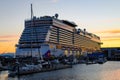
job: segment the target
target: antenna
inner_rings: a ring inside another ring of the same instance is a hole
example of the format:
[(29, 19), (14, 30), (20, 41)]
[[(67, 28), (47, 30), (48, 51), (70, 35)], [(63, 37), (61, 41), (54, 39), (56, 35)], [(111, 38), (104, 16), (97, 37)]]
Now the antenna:
[(55, 17), (55, 18), (59, 18), (57, 17), (59, 16), (56, 12)]
[[(32, 3), (31, 5), (31, 38), (32, 40), (33, 32), (32, 28), (33, 20), (32, 22), (33, 18), (33, 14)], [(31, 39), (31, 58), (32, 56), (32, 51), (33, 53), (32, 47), (33, 49), (32, 43), (33, 43)]]
[[(33, 28), (33, 29), (32, 29), (32, 27), (34, 27), (35, 26), (35, 20), (33, 19), (34, 18), (33, 9), (32, 9), (32, 4), (31, 4), (31, 36), (33, 36), (34, 33), (32, 32), (35, 31), (35, 34), (36, 34), (36, 38), (38, 42), (38, 34), (37, 32), (36, 29)], [(40, 48), (38, 47), (39, 58), (40, 57), (40, 59), (42, 59), (43, 60), (42, 54), (40, 53)], [(33, 46), (32, 46), (32, 43), (33, 43), (31, 39), (31, 56), (32, 56), (32, 51), (34, 51), (32, 50)], [(40, 43), (38, 43), (38, 46), (40, 46)], [(32, 31), (32, 30), (34, 30)], [(31, 38), (32, 39), (32, 38)]]
[(34, 14), (33, 14), (32, 3), (31, 5), (31, 21), (33, 18)]

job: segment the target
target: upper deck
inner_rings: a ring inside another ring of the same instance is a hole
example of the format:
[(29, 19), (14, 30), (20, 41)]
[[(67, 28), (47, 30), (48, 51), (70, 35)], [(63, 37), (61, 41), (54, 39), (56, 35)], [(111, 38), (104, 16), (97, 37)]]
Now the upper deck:
[(93, 41), (100, 43), (101, 43), (100, 39), (101, 38), (96, 35), (88, 32), (84, 29), (85, 30), (80, 29), (76, 29), (77, 25), (73, 22), (71, 22), (67, 20), (61, 20), (54, 17), (48, 16), (42, 16), (44, 17), (39, 17), (41, 18), (37, 17), (39, 18), (33, 17), (32, 21), (31, 19), (29, 20), (25, 20), (25, 27), (30, 27), (45, 26), (53, 26), (66, 30), (74, 33), (75, 34), (81, 35), (88, 38)]

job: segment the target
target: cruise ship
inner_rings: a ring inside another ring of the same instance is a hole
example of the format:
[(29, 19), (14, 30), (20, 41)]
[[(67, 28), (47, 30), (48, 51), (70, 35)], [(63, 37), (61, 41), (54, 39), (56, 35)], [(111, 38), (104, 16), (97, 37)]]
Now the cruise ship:
[(83, 30), (79, 28), (77, 30), (77, 25), (73, 22), (66, 20), (62, 20), (58, 19), (58, 14), (55, 14), (55, 16), (51, 16), (35, 17), (35, 16), (32, 18), (28, 20), (25, 20), (25, 26), (21, 36), (17, 45), (16, 46), (16, 57), (25, 57), (29, 56), (36, 57), (44, 56), (47, 52), (49, 52), (51, 56), (52, 55), (59, 57), (57, 56), (64, 55), (68, 56), (71, 55), (82, 55), (86, 53), (89, 53), (100, 50), (100, 47), (102, 43), (100, 40), (100, 37), (92, 33), (87, 32), (86, 29), (83, 29)]
[(16, 57), (26, 57), (30, 56), (35, 57), (39, 57), (43, 58), (46, 54), (52, 55), (56, 57), (58, 57), (62, 55), (71, 56), (69, 55), (79, 56), (87, 53), (91, 53), (100, 50), (100, 47), (102, 43), (100, 40), (100, 37), (92, 33), (87, 32), (86, 29), (83, 29), (83, 30), (79, 28), (77, 29), (78, 26), (73, 22), (66, 20), (62, 20), (58, 19), (58, 14), (55, 14), (55, 16), (47, 16), (37, 17), (33, 16), (32, 5), (31, 3), (31, 19), (25, 20), (25, 26), (21, 36), (20, 37), (20, 38), (17, 45), (16, 43)]

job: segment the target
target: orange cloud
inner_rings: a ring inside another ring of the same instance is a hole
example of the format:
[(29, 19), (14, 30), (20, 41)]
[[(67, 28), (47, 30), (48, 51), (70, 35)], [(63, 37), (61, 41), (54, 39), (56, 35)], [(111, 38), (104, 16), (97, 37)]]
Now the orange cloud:
[(107, 31), (103, 31), (102, 33), (113, 33), (111, 34), (116, 33), (120, 33), (120, 30), (111, 30)]
[(99, 35), (101, 39), (101, 40), (103, 43), (102, 47), (120, 47), (120, 29), (115, 29), (113, 30), (109, 30), (96, 32), (95, 34)]
[(115, 38), (113, 39), (117, 38), (115, 39), (120, 38), (120, 30), (118, 29), (116, 30), (109, 30), (96, 32), (94, 33), (98, 35), (102, 38), (100, 39), (112, 39)]
[(5, 36), (0, 36), (0, 42), (8, 42), (13, 41), (17, 39), (18, 39), (19, 36), (17, 35), (3, 35)]
[(114, 39), (104, 39), (102, 40), (103, 44), (102, 47), (120, 47), (120, 38), (114, 38), (116, 39), (112, 38)]
[(19, 36), (17, 35), (3, 35), (5, 36), (0, 36), (0, 40), (2, 38), (15, 38)]
[(104, 35), (100, 37), (104, 39), (109, 38), (109, 39), (112, 38), (120, 38), (120, 35)]
[(0, 40), (0, 42), (8, 42), (12, 40), (10, 40)]
[(0, 36), (0, 53), (9, 52), (15, 52), (15, 44), (17, 44), (19, 37), (18, 35), (3, 35), (5, 36)]
[(120, 33), (120, 30), (111, 30), (113, 31), (109, 31), (109, 33)]
[(103, 20), (100, 22), (109, 23), (116, 22), (120, 22), (120, 18), (112, 18), (114, 19)]
[(99, 33), (97, 34), (102, 33), (111, 33), (111, 34), (115, 33), (113, 34), (120, 33), (120, 29), (114, 29), (116, 30), (112, 30), (100, 31), (94, 33)]
[(101, 40), (106, 41), (120, 41), (120, 38), (109, 38), (107, 39), (105, 38)]
[(16, 41), (12, 41), (10, 42), (0, 42), (0, 53), (15, 52), (15, 47)]

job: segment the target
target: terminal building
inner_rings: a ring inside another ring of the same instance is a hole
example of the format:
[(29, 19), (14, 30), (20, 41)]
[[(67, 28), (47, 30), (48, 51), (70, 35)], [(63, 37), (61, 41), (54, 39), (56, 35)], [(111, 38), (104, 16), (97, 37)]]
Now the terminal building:
[(109, 60), (120, 60), (120, 47), (104, 47), (106, 48), (101, 48), (101, 49), (104, 53), (108, 59)]

